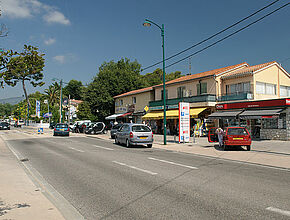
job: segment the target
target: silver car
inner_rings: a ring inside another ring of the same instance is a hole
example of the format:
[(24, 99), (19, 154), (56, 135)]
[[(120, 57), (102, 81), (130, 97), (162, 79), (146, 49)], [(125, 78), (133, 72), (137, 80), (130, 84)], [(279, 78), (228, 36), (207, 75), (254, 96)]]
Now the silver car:
[(129, 124), (125, 124), (116, 132), (115, 139), (115, 143), (120, 144), (125, 144), (127, 148), (133, 145), (147, 145), (148, 148), (151, 148), (153, 143), (153, 134), (151, 128), (143, 124), (139, 124), (127, 123)]

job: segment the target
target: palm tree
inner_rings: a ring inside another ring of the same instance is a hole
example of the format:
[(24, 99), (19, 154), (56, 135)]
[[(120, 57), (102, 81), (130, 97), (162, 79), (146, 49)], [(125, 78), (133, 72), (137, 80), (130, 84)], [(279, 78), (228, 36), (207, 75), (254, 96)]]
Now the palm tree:
[(48, 87), (49, 88), (44, 90), (45, 93), (48, 97), (50, 105), (55, 106), (53, 105), (56, 105), (54, 104), (59, 102), (60, 90), (60, 85), (56, 82), (53, 83), (53, 84)]

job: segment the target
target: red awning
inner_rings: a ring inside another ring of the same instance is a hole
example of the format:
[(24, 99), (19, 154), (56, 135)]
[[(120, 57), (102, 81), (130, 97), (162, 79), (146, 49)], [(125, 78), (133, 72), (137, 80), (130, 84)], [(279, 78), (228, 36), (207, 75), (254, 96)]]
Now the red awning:
[(119, 116), (117, 116), (118, 118), (121, 117), (125, 117), (133, 114), (131, 113), (133, 112), (128, 112), (130, 113), (125, 113)]

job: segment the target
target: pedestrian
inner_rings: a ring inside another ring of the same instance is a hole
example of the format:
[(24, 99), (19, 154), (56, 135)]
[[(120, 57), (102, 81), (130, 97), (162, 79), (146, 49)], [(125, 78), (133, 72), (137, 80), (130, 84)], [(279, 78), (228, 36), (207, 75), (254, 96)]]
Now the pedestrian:
[(224, 133), (223, 129), (219, 127), (220, 128), (217, 128), (215, 133), (218, 135), (219, 145), (219, 147), (222, 147), (223, 145), (223, 139)]

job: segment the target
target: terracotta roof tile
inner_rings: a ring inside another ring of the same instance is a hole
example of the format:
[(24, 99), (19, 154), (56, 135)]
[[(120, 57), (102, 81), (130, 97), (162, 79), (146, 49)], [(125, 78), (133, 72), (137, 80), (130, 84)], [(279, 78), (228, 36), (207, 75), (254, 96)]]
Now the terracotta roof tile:
[(251, 74), (252, 74), (257, 71), (274, 63), (276, 63), (276, 61), (272, 61), (270, 62), (269, 62), (252, 66), (246, 67), (242, 69), (231, 72), (221, 77), (222, 79), (226, 79), (240, 77), (245, 76)]
[[(184, 76), (170, 81), (166, 82), (166, 85), (170, 85), (170, 84), (182, 82), (195, 79), (204, 77), (209, 76), (217, 75), (224, 72), (231, 70), (240, 66), (247, 66), (249, 65), (245, 62), (243, 63), (242, 63), (234, 65), (221, 68), (208, 71), (200, 73), (189, 75)], [(160, 84), (158, 85), (152, 87), (157, 87), (162, 85), (164, 84)]]
[(136, 90), (130, 91), (126, 93), (121, 94), (113, 97), (114, 98), (118, 98), (130, 95), (137, 94), (153, 90), (153, 87), (147, 87), (145, 88), (144, 88)]

